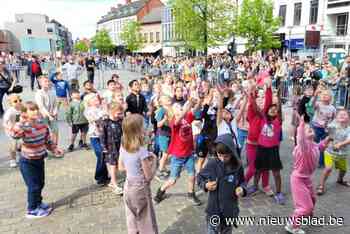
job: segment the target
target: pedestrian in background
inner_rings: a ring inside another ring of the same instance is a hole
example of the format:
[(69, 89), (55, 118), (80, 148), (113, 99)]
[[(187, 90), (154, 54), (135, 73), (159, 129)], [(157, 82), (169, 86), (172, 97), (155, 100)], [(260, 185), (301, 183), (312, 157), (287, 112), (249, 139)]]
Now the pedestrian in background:
[(41, 66), (39, 60), (36, 56), (33, 56), (29, 62), (28, 65), (28, 75), (30, 76), (31, 80), (31, 88), (32, 92), (34, 89), (34, 85), (35, 81), (37, 81), (38, 89), (40, 89), (40, 85), (38, 79), (42, 74), (42, 71)]
[(5, 60), (4, 59), (0, 57), (0, 118), (3, 116), (4, 112), (3, 103), (3, 99), (5, 95), (6, 94), (10, 91), (12, 90), (15, 85), (16, 81), (13, 78), (11, 74), (6, 68)]
[(96, 64), (93, 56), (90, 55), (85, 61), (85, 64), (87, 72), (88, 79), (93, 85), (94, 81), (95, 71)]

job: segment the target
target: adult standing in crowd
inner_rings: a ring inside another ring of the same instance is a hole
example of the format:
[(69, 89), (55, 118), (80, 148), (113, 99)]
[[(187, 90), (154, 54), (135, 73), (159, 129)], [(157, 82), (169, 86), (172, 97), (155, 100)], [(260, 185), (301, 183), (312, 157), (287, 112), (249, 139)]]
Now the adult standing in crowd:
[(87, 72), (88, 80), (92, 83), (94, 83), (94, 75), (96, 64), (93, 56), (90, 55), (86, 60), (85, 63), (86, 68)]
[(32, 92), (34, 89), (34, 85), (36, 79), (38, 87), (40, 90), (40, 85), (38, 79), (38, 77), (42, 75), (42, 71), (39, 60), (36, 56), (32, 56), (32, 57), (28, 64), (28, 75), (30, 76), (31, 80), (31, 88)]
[(67, 80), (69, 82), (69, 86), (70, 90), (77, 89), (79, 89), (79, 78), (81, 74), (82, 70), (82, 67), (78, 64), (75, 61), (73, 57), (70, 57), (68, 63), (66, 63), (62, 66), (62, 70), (65, 80)]
[(15, 80), (13, 78), (11, 74), (6, 68), (5, 60), (2, 58), (0, 58), (0, 118), (2, 117), (4, 113), (3, 104), (2, 105), (4, 96), (9, 91), (11, 91), (15, 84)]

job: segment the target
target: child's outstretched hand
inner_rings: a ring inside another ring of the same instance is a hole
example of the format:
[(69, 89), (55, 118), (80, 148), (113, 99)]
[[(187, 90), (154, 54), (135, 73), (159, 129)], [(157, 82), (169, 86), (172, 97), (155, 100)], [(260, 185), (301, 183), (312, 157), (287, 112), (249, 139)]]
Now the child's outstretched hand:
[(244, 193), (244, 192), (243, 188), (239, 186), (240, 187), (238, 187), (235, 189), (235, 193), (237, 197), (243, 197)]

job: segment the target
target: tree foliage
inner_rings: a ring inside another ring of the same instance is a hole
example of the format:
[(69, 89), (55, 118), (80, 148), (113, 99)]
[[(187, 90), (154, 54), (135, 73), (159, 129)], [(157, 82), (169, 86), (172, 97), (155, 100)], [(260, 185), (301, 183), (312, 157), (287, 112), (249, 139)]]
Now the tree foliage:
[(232, 0), (171, 0), (169, 3), (172, 9), (175, 23), (175, 34), (178, 40), (183, 42), (187, 48), (203, 51), (207, 52), (208, 47), (218, 46), (227, 41), (232, 36), (235, 16), (235, 5)]
[(248, 42), (247, 45), (249, 51), (252, 52), (260, 50), (264, 50), (274, 48), (279, 48), (281, 44), (278, 38), (276, 38), (274, 34), (277, 30), (280, 25), (280, 19), (273, 16), (273, 3), (269, 0), (243, 0), (243, 1), (238, 14), (237, 19), (235, 30), (236, 35), (247, 39)]
[(89, 47), (88, 46), (85, 42), (80, 40), (81, 41), (76, 42), (74, 45), (74, 51), (77, 52), (82, 52), (84, 53), (89, 51)]
[(123, 28), (120, 36), (122, 40), (125, 44), (128, 50), (129, 50), (132, 52), (134, 52), (142, 48), (143, 46), (143, 39), (140, 33), (141, 25), (139, 22), (134, 21), (130, 21), (126, 24), (125, 24)]
[(102, 54), (108, 54), (112, 52), (115, 46), (114, 45), (111, 38), (110, 37), (108, 31), (104, 29), (103, 29), (99, 31), (98, 31), (94, 37), (92, 39), (92, 43), (95, 48), (98, 49), (99, 53)]

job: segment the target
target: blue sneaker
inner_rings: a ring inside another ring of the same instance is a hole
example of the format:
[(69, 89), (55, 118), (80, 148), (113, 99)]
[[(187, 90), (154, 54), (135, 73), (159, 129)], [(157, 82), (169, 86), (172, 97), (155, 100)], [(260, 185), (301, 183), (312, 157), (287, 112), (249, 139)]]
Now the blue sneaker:
[(39, 207), (34, 210), (28, 211), (26, 215), (26, 218), (31, 219), (36, 219), (45, 217), (49, 215), (51, 213), (47, 211), (49, 210), (46, 210)]
[(46, 210), (47, 210), (50, 214), (53, 209), (49, 204), (45, 203), (42, 202), (39, 206), (39, 208)]
[(285, 203), (285, 198), (283, 194), (281, 193), (277, 193), (274, 198), (275, 198), (276, 203), (281, 204), (279, 205), (284, 205)]

